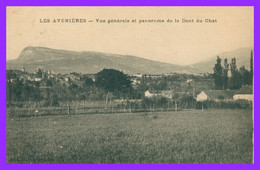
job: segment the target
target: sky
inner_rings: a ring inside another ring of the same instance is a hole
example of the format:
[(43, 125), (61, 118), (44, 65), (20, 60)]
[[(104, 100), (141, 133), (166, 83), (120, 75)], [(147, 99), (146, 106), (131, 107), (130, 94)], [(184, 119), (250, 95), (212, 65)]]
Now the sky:
[[(40, 46), (59, 49), (78, 51), (92, 51), (116, 54), (128, 55), (132, 55), (156, 61), (174, 64), (185, 65), (193, 64), (207, 59), (220, 53), (235, 50), (239, 48), (253, 48), (254, 32), (254, 7), (7, 7), (7, 60), (16, 59), (24, 48), (28, 46)], [(86, 23), (57, 23), (58, 19), (85, 19)], [(139, 20), (164, 20), (164, 23), (139, 23)], [(129, 20), (129, 23), (106, 23), (112, 19)], [(205, 19), (214, 20), (218, 22), (206, 23)], [(181, 22), (184, 20), (194, 20), (194, 23)], [(49, 19), (50, 22), (42, 23), (43, 19)], [(104, 23), (97, 22), (97, 19), (107, 21)], [(197, 19), (203, 20), (203, 23), (196, 23)], [(169, 18), (173, 22), (166, 22)], [(179, 20), (179, 24), (173, 21)], [(56, 19), (56, 23), (52, 22)]]

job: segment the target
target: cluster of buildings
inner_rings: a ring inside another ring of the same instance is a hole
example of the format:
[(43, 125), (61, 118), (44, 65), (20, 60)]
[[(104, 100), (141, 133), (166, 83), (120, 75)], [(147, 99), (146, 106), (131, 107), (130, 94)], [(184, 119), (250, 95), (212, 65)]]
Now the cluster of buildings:
[[(210, 100), (213, 101), (227, 101), (242, 100), (253, 101), (254, 97), (253, 94), (253, 90), (252, 86), (243, 86), (241, 89), (237, 90), (204, 90), (200, 92), (197, 96), (194, 96), (195, 100), (199, 102)], [(160, 97), (164, 97), (170, 99), (172, 99), (174, 94), (178, 92), (174, 92), (174, 90), (165, 90), (159, 91), (147, 90), (145, 93), (145, 97), (147, 98)]]
[[(37, 75), (38, 70), (35, 70), (35, 73), (31, 73), (25, 72), (25, 69), (20, 69), (22, 70), (7, 70), (17, 75), (17, 77), (19, 80), (26, 81), (36, 82), (40, 82), (44, 79), (56, 79), (54, 80), (59, 81), (63, 84), (67, 84), (72, 81), (78, 83), (82, 82), (81, 81), (81, 74), (72, 73), (68, 74), (54, 74), (52, 71), (48, 70), (41, 70), (42, 74), (41, 76)], [(91, 78), (92, 78), (93, 81), (95, 81), (95, 74), (86, 75)], [(13, 82), (17, 79), (15, 78), (11, 78), (6, 80), (9, 82)]]
[(199, 101), (213, 100), (214, 101), (225, 101), (240, 100), (244, 100), (253, 101), (254, 97), (253, 94), (253, 90), (252, 86), (243, 86), (241, 89), (237, 90), (206, 90), (202, 91), (197, 95), (196, 100)]
[[(253, 90), (252, 86), (243, 86), (241, 89), (237, 90), (205, 90), (201, 91), (198, 95), (192, 94), (192, 96), (199, 102), (208, 100), (215, 101), (225, 101), (242, 100), (253, 101), (254, 98), (253, 94)], [(160, 91), (148, 90), (144, 92), (144, 96), (147, 98), (160, 97), (164, 97), (169, 99), (173, 99), (174, 94), (178, 94), (182, 92), (174, 92), (174, 90), (162, 90)], [(133, 85), (139, 84), (143, 75), (141, 74), (136, 74), (138, 75), (133, 75), (131, 80), (132, 80)], [(161, 77), (163, 75), (145, 75), (146, 77), (157, 78)], [(194, 79), (188, 79), (184, 82), (188, 83), (192, 83)]]

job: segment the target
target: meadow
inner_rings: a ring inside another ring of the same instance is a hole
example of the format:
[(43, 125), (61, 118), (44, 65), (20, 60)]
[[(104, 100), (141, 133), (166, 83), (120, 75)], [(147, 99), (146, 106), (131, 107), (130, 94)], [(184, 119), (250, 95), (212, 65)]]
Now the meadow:
[(157, 112), (102, 114), (62, 115), (30, 117), (7, 117), (7, 163), (162, 163), (166, 164), (185, 163), (253, 163), (253, 127), (252, 110), (248, 109), (219, 109), (217, 110), (193, 110), (173, 112)]

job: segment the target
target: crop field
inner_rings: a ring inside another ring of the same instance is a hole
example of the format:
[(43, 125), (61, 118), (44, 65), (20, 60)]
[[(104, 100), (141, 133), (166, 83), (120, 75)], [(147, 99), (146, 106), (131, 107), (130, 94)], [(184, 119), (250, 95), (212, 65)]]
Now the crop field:
[(253, 123), (251, 110), (235, 109), (220, 109), (218, 110), (196, 110), (172, 112), (123, 113), (113, 114), (60, 115), (56, 116), (22, 117), (7, 118), (7, 163), (253, 163)]

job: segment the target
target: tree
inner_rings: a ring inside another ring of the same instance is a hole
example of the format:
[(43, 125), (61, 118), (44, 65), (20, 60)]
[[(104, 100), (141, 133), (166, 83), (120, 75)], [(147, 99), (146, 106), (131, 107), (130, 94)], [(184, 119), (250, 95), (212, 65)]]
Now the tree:
[(174, 96), (173, 94), (172, 100), (173, 99), (175, 106), (175, 110), (176, 112), (178, 110), (178, 106), (179, 96), (177, 92)]
[(24, 84), (23, 83), (22, 81), (17, 78), (14, 82), (8, 82), (7, 85), (7, 100), (8, 102), (21, 101), (21, 97), (23, 89)]
[(30, 101), (31, 99), (31, 93), (33, 92), (33, 88), (30, 86), (28, 82), (24, 82), (22, 89), (21, 97), (23, 101)]
[(251, 49), (250, 57), (251, 55), (250, 60), (250, 85), (254, 84), (253, 83), (253, 66), (254, 68), (253, 63), (253, 52)]
[(216, 59), (217, 63), (215, 64), (214, 71), (214, 78), (215, 88), (216, 90), (220, 90), (223, 89), (223, 77), (222, 79), (223, 75), (223, 67), (221, 65), (221, 59), (218, 55), (217, 57), (217, 61)]
[(191, 95), (187, 94), (185, 94), (181, 96), (180, 101), (180, 102), (182, 106), (182, 108), (186, 109), (187, 108), (193, 108), (195, 103), (196, 103), (196, 99)]
[(251, 85), (251, 78), (250, 71), (249, 71), (244, 67), (246, 66), (241, 66), (243, 67), (240, 67), (239, 71), (241, 75), (242, 81), (242, 85)]
[(169, 101), (168, 102), (167, 98), (163, 97), (161, 97), (158, 101), (159, 106), (162, 108), (166, 109), (167, 107), (167, 105)]
[(229, 66), (227, 58), (225, 58), (224, 61), (223, 78), (223, 89), (226, 90), (228, 85), (228, 76)]
[(36, 74), (37, 79), (38, 78), (42, 78), (43, 74), (42, 70), (40, 69), (39, 68)]
[(17, 74), (12, 70), (7, 70), (6, 73), (6, 80), (15, 79), (17, 78)]
[(46, 86), (48, 87), (52, 87), (53, 85), (52, 81), (48, 79), (45, 81)]
[(161, 90), (166, 90), (167, 88), (167, 80), (163, 80), (159, 81), (158, 85), (158, 89)]
[(83, 83), (84, 81), (83, 86), (86, 87), (94, 85), (94, 83), (92, 79), (86, 75), (85, 75), (82, 77)]
[(231, 73), (231, 77), (229, 83), (229, 84), (230, 89), (237, 90), (235, 89), (240, 89), (242, 85), (242, 78), (240, 73), (237, 68), (236, 63), (236, 58), (232, 58), (230, 66)]
[(120, 71), (112, 69), (103, 69), (103, 70), (98, 73), (97, 72), (96, 80), (96, 84), (97, 86), (102, 88), (108, 92), (112, 92), (118, 96), (119, 95), (130, 94), (132, 89), (131, 82), (129, 76)]

